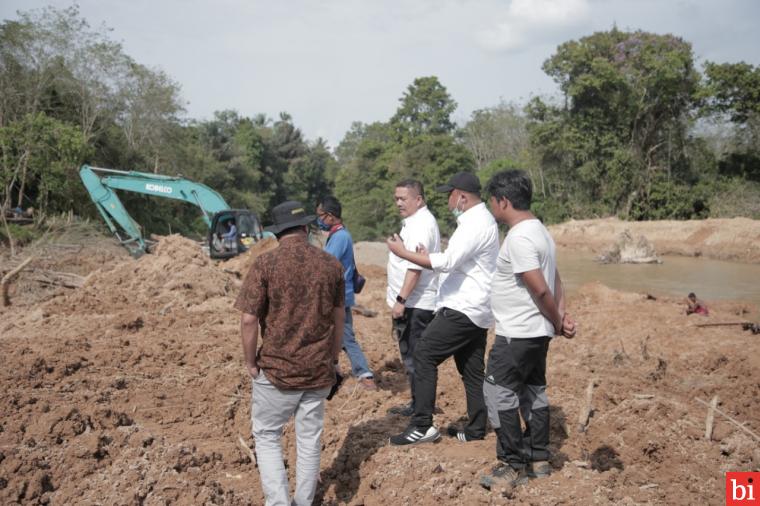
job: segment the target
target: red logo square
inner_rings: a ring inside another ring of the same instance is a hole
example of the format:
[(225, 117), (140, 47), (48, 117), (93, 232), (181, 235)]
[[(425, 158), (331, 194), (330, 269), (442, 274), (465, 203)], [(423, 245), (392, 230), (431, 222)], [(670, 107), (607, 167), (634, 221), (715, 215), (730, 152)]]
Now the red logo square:
[(728, 472), (726, 475), (726, 506), (760, 506), (760, 472)]

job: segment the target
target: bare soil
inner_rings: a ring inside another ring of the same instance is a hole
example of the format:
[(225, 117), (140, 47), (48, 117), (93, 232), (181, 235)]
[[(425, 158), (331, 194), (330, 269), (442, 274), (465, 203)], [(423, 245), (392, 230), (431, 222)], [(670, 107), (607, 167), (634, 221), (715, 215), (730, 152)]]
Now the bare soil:
[(658, 255), (704, 256), (709, 258), (751, 263), (760, 263), (760, 221), (746, 218), (715, 219), (684, 221), (662, 221), (634, 222), (624, 221), (614, 218), (589, 220), (574, 220), (548, 227), (558, 246), (589, 251), (600, 254), (617, 242), (620, 234), (627, 230), (635, 237), (643, 236), (653, 244)]
[[(163, 237), (155, 252), (134, 261), (106, 240), (76, 248), (60, 248), (44, 259), (46, 269), (73, 272), (87, 277), (82, 288), (40, 287), (24, 272), (11, 289), (12, 306), (0, 309), (0, 388), (0, 504), (263, 504), (250, 431), (250, 383), (242, 363), (237, 312), (231, 308), (251, 259), (277, 243), (265, 242), (246, 255), (221, 264), (204, 257), (197, 244), (177, 236)], [(714, 303), (709, 317), (683, 315), (682, 301), (615, 291), (598, 284), (585, 285), (569, 301), (569, 310), (579, 319), (579, 335), (573, 340), (555, 340), (550, 349), (549, 378), (553, 474), (517, 489), (511, 499), (492, 495), (478, 486), (478, 477), (495, 463), (495, 436), (491, 432), (484, 441), (463, 443), (450, 439), (410, 448), (389, 447), (388, 436), (402, 430), (409, 420), (386, 411), (409, 400), (407, 383), (390, 330), (390, 315), (385, 303), (384, 258), (365, 259), (357, 245), (360, 268), (369, 281), (357, 302), (379, 314), (373, 318), (355, 316), (356, 332), (377, 378), (379, 391), (367, 392), (350, 379), (327, 406), (323, 442), (321, 483), (316, 504), (431, 504), (724, 504), (724, 471), (760, 470), (760, 442), (718, 415), (711, 441), (704, 438), (707, 408), (695, 400), (720, 397), (719, 408), (743, 423), (748, 430), (760, 433), (760, 338), (735, 327), (696, 327), (696, 323), (734, 321), (753, 308), (742, 302)], [(452, 360), (440, 366), (436, 423), (442, 429), (466, 416), (464, 391)], [(579, 432), (578, 423), (589, 381), (596, 383), (587, 431)], [(292, 424), (284, 430), (284, 450), (293, 486), (295, 443)], [(340, 365), (350, 368), (344, 354)]]

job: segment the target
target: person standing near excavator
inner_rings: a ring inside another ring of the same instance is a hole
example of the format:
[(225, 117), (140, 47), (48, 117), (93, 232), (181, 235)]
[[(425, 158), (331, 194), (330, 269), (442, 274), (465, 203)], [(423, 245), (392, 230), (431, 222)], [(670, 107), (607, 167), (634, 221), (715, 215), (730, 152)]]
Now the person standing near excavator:
[[(300, 202), (288, 201), (273, 208), (272, 213), (274, 224), (266, 229), (277, 236), (280, 246), (254, 259), (234, 306), (241, 311), (241, 334), (246, 368), (252, 380), (252, 399), (251, 416), (258, 468), (267, 506), (292, 505), (305, 506), (313, 503), (320, 470), (321, 437), (324, 419), (324, 402), (337, 378), (337, 365), (342, 339), (345, 312), (343, 270), (337, 259), (308, 243), (308, 226), (317, 217), (307, 214)], [(283, 426), (294, 415), (297, 443), (296, 486), (292, 504), (289, 493), (288, 474), (283, 461), (281, 442)], [(260, 326), (263, 345), (257, 351)]]
[(339, 201), (334, 196), (326, 196), (317, 204), (317, 223), (320, 229), (329, 233), (324, 250), (339, 260), (344, 270), (345, 294), (345, 320), (342, 346), (349, 358), (352, 368), (352, 373), (362, 387), (368, 390), (377, 390), (373, 374), (361, 347), (357, 340), (353, 326), (352, 308), (355, 303), (355, 288), (354, 283), (356, 270), (351, 233), (344, 226), (342, 218), (342, 207)]

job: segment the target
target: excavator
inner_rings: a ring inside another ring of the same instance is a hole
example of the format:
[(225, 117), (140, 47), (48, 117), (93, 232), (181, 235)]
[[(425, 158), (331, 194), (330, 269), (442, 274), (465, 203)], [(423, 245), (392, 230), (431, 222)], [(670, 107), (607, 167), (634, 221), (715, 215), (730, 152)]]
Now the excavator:
[(125, 171), (93, 167), (85, 164), (80, 169), (79, 174), (93, 202), (109, 228), (119, 241), (136, 258), (147, 252), (151, 242), (143, 237), (140, 225), (131, 217), (118, 197), (115, 190), (127, 191), (188, 202), (201, 208), (203, 218), (208, 227), (208, 247), (211, 258), (224, 259), (233, 257), (249, 249), (251, 245), (265, 237), (274, 237), (271, 233), (264, 231), (257, 215), (250, 210), (238, 209), (231, 209), (222, 196), (204, 184), (193, 182), (183, 177), (133, 171)]

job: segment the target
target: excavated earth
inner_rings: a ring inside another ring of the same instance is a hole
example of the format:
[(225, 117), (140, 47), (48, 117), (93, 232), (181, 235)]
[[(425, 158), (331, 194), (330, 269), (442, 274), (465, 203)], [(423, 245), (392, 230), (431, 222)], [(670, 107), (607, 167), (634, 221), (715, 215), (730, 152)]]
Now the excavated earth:
[[(81, 288), (43, 287), (25, 270), (10, 287), (11, 306), (0, 308), (0, 383), (0, 504), (264, 504), (250, 436), (250, 383), (242, 363), (237, 312), (231, 307), (253, 257), (277, 244), (263, 241), (248, 254), (220, 264), (204, 256), (196, 243), (175, 235), (161, 239), (154, 253), (134, 261), (106, 239), (74, 249), (62, 247), (30, 266), (86, 276)], [(388, 505), (493, 504), (724, 504), (724, 472), (760, 469), (760, 443), (743, 429), (717, 414), (711, 439), (705, 439), (706, 407), (699, 402), (719, 398), (718, 408), (744, 425), (745, 430), (760, 434), (760, 338), (735, 327), (697, 327), (696, 323), (730, 321), (757, 310), (742, 302), (714, 303), (710, 317), (684, 316), (681, 300), (615, 291), (598, 284), (587, 284), (569, 299), (569, 309), (580, 323), (575, 340), (555, 340), (551, 345), (548, 376), (551, 407), (552, 475), (520, 487), (509, 498), (493, 495), (478, 485), (478, 477), (494, 464), (494, 434), (479, 442), (463, 443), (451, 439), (410, 448), (389, 447), (388, 436), (403, 429), (408, 420), (386, 410), (409, 400), (406, 380), (391, 333), (383, 266), (360, 262), (360, 268), (369, 281), (357, 303), (379, 313), (374, 317), (355, 316), (355, 328), (379, 383), (378, 391), (365, 391), (350, 379), (326, 408), (321, 479), (316, 504)], [(436, 423), (440, 427), (460, 421), (466, 412), (463, 388), (452, 360), (440, 366)], [(293, 486), (296, 440), (290, 423), (283, 436), (284, 453)], [(578, 428), (590, 382), (593, 386), (592, 410), (584, 432)], [(350, 368), (344, 354), (341, 367)]]
[(623, 221), (616, 218), (573, 220), (549, 227), (553, 237), (559, 247), (602, 253), (618, 241), (621, 234), (627, 231), (635, 237), (643, 236), (651, 242), (658, 254), (669, 255), (702, 256), (715, 259), (753, 263), (760, 263), (760, 221), (746, 218), (716, 219), (681, 221), (643, 221), (637, 222)]

